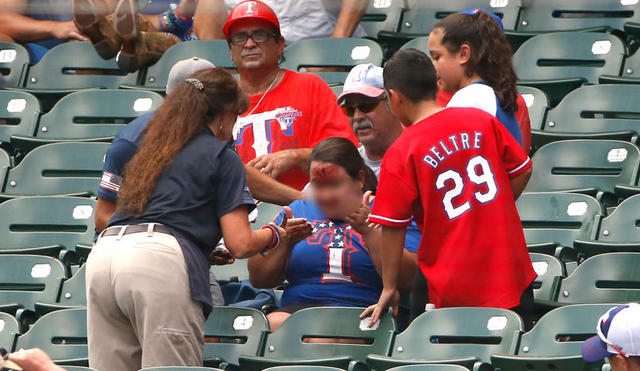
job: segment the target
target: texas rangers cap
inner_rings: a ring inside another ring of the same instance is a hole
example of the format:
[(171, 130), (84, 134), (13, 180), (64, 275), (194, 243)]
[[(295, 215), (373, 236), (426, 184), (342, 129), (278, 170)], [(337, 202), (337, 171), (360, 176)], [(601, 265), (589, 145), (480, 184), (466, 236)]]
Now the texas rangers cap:
[(622, 355), (626, 357), (633, 357), (640, 356), (640, 304), (634, 303), (613, 307), (599, 319), (596, 329), (597, 335), (586, 340), (582, 346), (582, 355), (585, 361), (590, 362), (598, 361), (610, 356), (618, 355)]
[(166, 95), (170, 94), (176, 86), (197, 72), (208, 69), (215, 68), (215, 65), (209, 61), (198, 57), (194, 57), (179, 61), (172, 67), (169, 73), (166, 88)]
[(502, 22), (501, 18), (494, 13), (484, 8), (472, 8), (474, 9), (463, 10), (465, 11), (461, 11), (458, 13), (465, 14), (474, 15), (478, 13), (479, 11), (483, 11), (489, 14), (498, 24), (500, 28), (500, 29), (504, 30), (503, 22)]
[(343, 100), (345, 96), (352, 94), (361, 94), (375, 99), (384, 93), (383, 68), (370, 64), (359, 64), (352, 68), (345, 81), (342, 92), (338, 98), (337, 102), (339, 103)]

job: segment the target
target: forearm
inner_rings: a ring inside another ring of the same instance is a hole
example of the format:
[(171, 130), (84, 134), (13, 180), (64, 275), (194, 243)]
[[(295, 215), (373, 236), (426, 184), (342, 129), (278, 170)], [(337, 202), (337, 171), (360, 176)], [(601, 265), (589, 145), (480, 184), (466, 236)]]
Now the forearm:
[(302, 193), (277, 181), (253, 167), (245, 165), (248, 185), (253, 197), (261, 201), (272, 203), (283, 206), (288, 205), (294, 201), (304, 197)]
[(249, 279), (252, 285), (257, 288), (272, 288), (277, 286), (284, 281), (290, 255), (290, 247), (286, 246), (279, 246), (279, 247), (271, 251), (265, 256), (259, 254), (254, 256), (249, 259), (248, 263)]
[(194, 17), (194, 30), (199, 39), (203, 40), (208, 39), (224, 39), (224, 35), (222, 29), (227, 17), (227, 10), (223, 0), (199, 0), (197, 6)]
[(301, 168), (306, 171), (308, 168), (308, 161), (312, 152), (312, 148), (300, 148), (296, 149), (291, 149), (286, 151), (290, 151), (292, 157), (293, 165)]
[(399, 291), (404, 292), (411, 292), (414, 283), (416, 268), (417, 270), (417, 254), (404, 250), (403, 252), (402, 259), (401, 268), (398, 280), (398, 285)]
[(518, 198), (524, 190), (532, 174), (532, 167), (523, 173), (515, 177), (510, 180), (513, 193), (514, 199), (518, 199)]
[(383, 284), (385, 289), (396, 289), (398, 286), (399, 272), (401, 267), (405, 236), (406, 232), (406, 228), (382, 227), (382, 243), (384, 247), (382, 257), (382, 272)]
[(365, 13), (369, 4), (369, 0), (342, 0), (342, 7), (338, 17), (336, 25), (334, 30), (333, 37), (338, 38), (348, 38), (352, 36), (358, 25)]
[(35, 20), (17, 13), (7, 12), (0, 12), (0, 33), (7, 35), (17, 42), (22, 43), (36, 41), (53, 38), (53, 30), (59, 22), (51, 21), (45, 21)]
[(382, 228), (372, 228), (366, 227), (369, 229), (361, 234), (363, 238), (373, 264), (378, 274), (382, 275), (383, 246), (382, 241)]

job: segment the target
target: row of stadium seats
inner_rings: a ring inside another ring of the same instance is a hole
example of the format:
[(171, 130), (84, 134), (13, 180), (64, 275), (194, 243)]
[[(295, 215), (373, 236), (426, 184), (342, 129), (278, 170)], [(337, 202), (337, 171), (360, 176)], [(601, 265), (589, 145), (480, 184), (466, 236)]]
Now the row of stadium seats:
[[(490, 364), (502, 370), (529, 370), (534, 369), (575, 370), (600, 369), (601, 364), (586, 365), (580, 355), (581, 344), (586, 338), (595, 335), (595, 325), (601, 315), (611, 308), (614, 304), (579, 304), (559, 307), (544, 315), (529, 332), (525, 332), (522, 320), (512, 311), (493, 308), (447, 308), (428, 311), (414, 320), (406, 330), (397, 334), (395, 320), (389, 315), (383, 316), (379, 324), (368, 329), (366, 320), (358, 319), (363, 308), (325, 307), (305, 309), (294, 313), (276, 332), (270, 332), (266, 318), (262, 312), (249, 308), (215, 307), (205, 324), (205, 347), (203, 355), (205, 366), (250, 371), (285, 365), (317, 365), (359, 370), (386, 370), (396, 366), (415, 364), (456, 364), (471, 370), (491, 370)], [(87, 366), (86, 325), (86, 308), (58, 310), (44, 315), (24, 333), (20, 332), (18, 322), (10, 314), (0, 313), (0, 320), (4, 325), (0, 333), (0, 345), (9, 350), (36, 347), (43, 349), (59, 364)], [(326, 341), (335, 338), (343, 340), (338, 343)]]

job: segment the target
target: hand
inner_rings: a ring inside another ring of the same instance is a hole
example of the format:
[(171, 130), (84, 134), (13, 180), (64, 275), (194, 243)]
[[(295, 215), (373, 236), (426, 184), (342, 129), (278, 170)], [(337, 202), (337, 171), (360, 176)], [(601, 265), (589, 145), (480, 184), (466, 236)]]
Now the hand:
[(64, 369), (54, 364), (48, 355), (40, 349), (34, 348), (35, 349), (23, 350), (8, 355), (9, 360), (20, 366), (25, 371), (64, 371)]
[(370, 209), (369, 205), (371, 200), (372, 191), (366, 191), (362, 198), (362, 202), (356, 210), (349, 215), (350, 216), (345, 217), (345, 221), (351, 225), (354, 230), (362, 235), (375, 227), (374, 223), (368, 223), (368, 219), (370, 214)]
[(55, 22), (52, 28), (51, 32), (53, 37), (62, 40), (67, 40), (86, 41), (90, 40), (87, 37), (80, 33), (73, 21), (69, 21), (65, 22)]
[(371, 315), (371, 319), (367, 327), (372, 327), (387, 310), (391, 306), (393, 309), (393, 315), (397, 316), (398, 312), (399, 298), (399, 293), (396, 288), (392, 289), (388, 289), (384, 288), (382, 292), (379, 299), (378, 303), (370, 306), (364, 310), (360, 317), (362, 319), (370, 315)]
[(227, 265), (235, 263), (235, 258), (226, 247), (222, 241), (221, 241), (211, 253), (207, 256), (208, 260), (211, 265)]
[(249, 161), (247, 165), (252, 166), (264, 173), (275, 179), (281, 174), (292, 168), (297, 162), (297, 157), (293, 150), (283, 150), (281, 151), (261, 156)]
[(291, 207), (284, 207), (285, 212), (285, 216), (281, 225), (285, 231), (285, 237), (281, 236), (281, 243), (285, 243), (291, 247), (310, 236), (312, 233), (312, 225), (304, 218), (293, 218)]

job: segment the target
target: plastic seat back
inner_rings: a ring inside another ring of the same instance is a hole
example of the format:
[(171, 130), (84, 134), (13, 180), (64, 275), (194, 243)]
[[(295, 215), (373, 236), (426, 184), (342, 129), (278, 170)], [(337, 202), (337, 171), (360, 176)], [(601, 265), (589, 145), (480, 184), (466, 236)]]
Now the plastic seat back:
[(590, 239), (596, 235), (600, 218), (604, 213), (604, 209), (596, 199), (590, 196), (576, 193), (524, 193), (518, 199), (516, 203), (524, 231), (526, 241), (529, 245), (538, 244), (553, 243), (565, 246), (573, 246), (573, 241), (577, 239)]
[(613, 193), (616, 184), (623, 184), (632, 185), (636, 183), (640, 157), (640, 152), (636, 146), (628, 142), (609, 140), (567, 140), (549, 143), (538, 150), (533, 158), (533, 168), (534, 173), (526, 188), (528, 192), (555, 191), (596, 190)]
[(163, 98), (158, 94), (150, 91), (130, 90), (93, 89), (80, 91), (67, 95), (57, 102), (51, 111), (41, 117), (36, 137), (50, 139), (81, 139), (113, 137), (132, 120), (142, 114), (156, 109), (162, 104)]
[(4, 184), (8, 170), (11, 165), (11, 160), (9, 154), (5, 151), (1, 149), (0, 150), (0, 185)]
[(566, 278), (562, 279), (557, 295), (556, 301), (565, 304), (598, 303), (623, 303), (640, 301), (640, 257), (640, 253), (620, 253), (616, 252), (593, 256), (581, 263), (573, 273)]
[[(354, 360), (364, 362), (368, 354), (388, 354), (391, 346), (395, 329), (395, 322), (391, 316), (383, 316), (378, 326), (366, 328), (365, 322), (361, 321), (359, 317), (364, 308), (332, 307), (317, 307), (300, 310), (289, 317), (278, 330), (267, 336), (264, 357), (272, 359), (303, 359), (326, 358), (347, 356)], [(332, 343), (312, 343), (302, 342), (307, 338), (324, 338), (361, 339), (366, 340), (367, 344)]]
[(528, 6), (523, 8), (520, 16), (520, 20), (517, 29), (521, 31), (560, 31), (584, 29), (599, 29), (610, 28), (622, 30), (625, 22), (640, 21), (640, 13), (635, 2), (631, 1), (609, 0), (534, 0)]
[(461, 371), (468, 370), (467, 368), (459, 365), (437, 364), (430, 364), (432, 365), (426, 364), (428, 365), (407, 365), (395, 367), (387, 370), (390, 371)]
[(260, 355), (263, 349), (264, 339), (269, 329), (267, 320), (263, 313), (257, 310), (249, 308), (231, 307), (214, 307), (210, 315), (205, 323), (204, 333), (206, 338), (220, 338), (220, 343), (210, 343), (206, 342), (203, 356), (206, 363), (208, 359), (219, 358), (230, 364), (237, 365), (239, 356), (244, 355)]
[(605, 242), (636, 243), (640, 242), (640, 215), (637, 214), (640, 209), (640, 195), (635, 195), (625, 200), (608, 216), (603, 219), (600, 226), (600, 231), (597, 236), (597, 240)]
[(38, 123), (38, 118), (40, 114), (40, 105), (36, 97), (26, 92), (6, 90), (0, 90), (0, 142), (10, 142), (11, 135), (25, 135), (29, 136), (34, 134)]
[(4, 42), (0, 42), (0, 74), (4, 80), (4, 87), (21, 87), (24, 81), (25, 71), (29, 63), (30, 59), (28, 52), (24, 47), (16, 43)]
[(520, 334), (524, 327), (521, 318), (515, 313), (508, 310), (493, 308), (479, 308), (458, 307), (432, 310), (421, 315), (414, 320), (404, 332), (396, 336), (391, 357), (399, 359), (429, 359), (442, 360), (466, 357), (476, 357), (488, 362), (492, 353), (515, 354), (517, 344)]
[(88, 366), (87, 326), (86, 309), (80, 308), (78, 309), (66, 309), (53, 312), (46, 314), (33, 324), (27, 333), (18, 337), (16, 345), (16, 349), (22, 349), (39, 348), (49, 355), (54, 362), (61, 364), (70, 364), (84, 366)]
[(611, 84), (584, 86), (571, 92), (554, 108), (548, 112), (544, 130), (548, 132), (577, 133), (599, 133), (629, 131), (636, 135), (640, 132), (640, 108), (635, 97), (640, 96), (640, 85)]
[(19, 333), (19, 325), (17, 320), (11, 315), (7, 313), (0, 312), (0, 346), (10, 352), (14, 349), (15, 341)]
[(57, 298), (61, 282), (66, 277), (64, 265), (58, 260), (47, 256), (5, 254), (7, 255), (0, 255), (0, 303), (5, 304), (16, 304), (18, 308), (24, 308), (32, 311), (35, 310), (35, 303), (41, 301), (55, 301)]
[(523, 86), (518, 86), (518, 91), (522, 96), (526, 103), (530, 118), (531, 128), (533, 130), (541, 130), (544, 122), (546, 113), (549, 106), (549, 101), (547, 95), (541, 90), (533, 87)]
[(401, 49), (407, 49), (411, 48), (419, 50), (428, 55), (429, 55), (428, 38), (428, 36), (422, 36), (413, 39), (407, 42), (401, 46)]
[(28, 153), (19, 165), (9, 170), (4, 193), (12, 195), (44, 195), (67, 194), (96, 194), (101, 177), (104, 164), (104, 157), (110, 143), (63, 142), (50, 144), (39, 147)]
[(406, 0), (375, 0), (370, 2), (369, 6), (360, 22), (360, 24), (364, 29), (368, 36), (375, 39), (381, 31), (394, 32), (400, 31), (399, 30), (403, 12), (406, 7)]
[(530, 253), (530, 256), (534, 270), (538, 275), (533, 284), (534, 286), (534, 299), (547, 301), (552, 299), (555, 287), (554, 282), (556, 276), (565, 276), (566, 274), (564, 266), (556, 257), (548, 255), (536, 253)]
[(619, 75), (622, 66), (625, 49), (623, 42), (617, 37), (611, 34), (582, 32), (561, 32), (537, 35), (523, 43), (513, 56), (513, 63), (520, 80), (545, 80), (575, 78), (582, 78), (593, 84), (597, 84), (600, 75)]
[(73, 251), (78, 243), (91, 244), (94, 234), (94, 218), (95, 200), (87, 198), (73, 197), (22, 197), (10, 200), (0, 204), (0, 233), (3, 237), (0, 241), (0, 250), (20, 251), (32, 247), (40, 247), (54, 245)]

